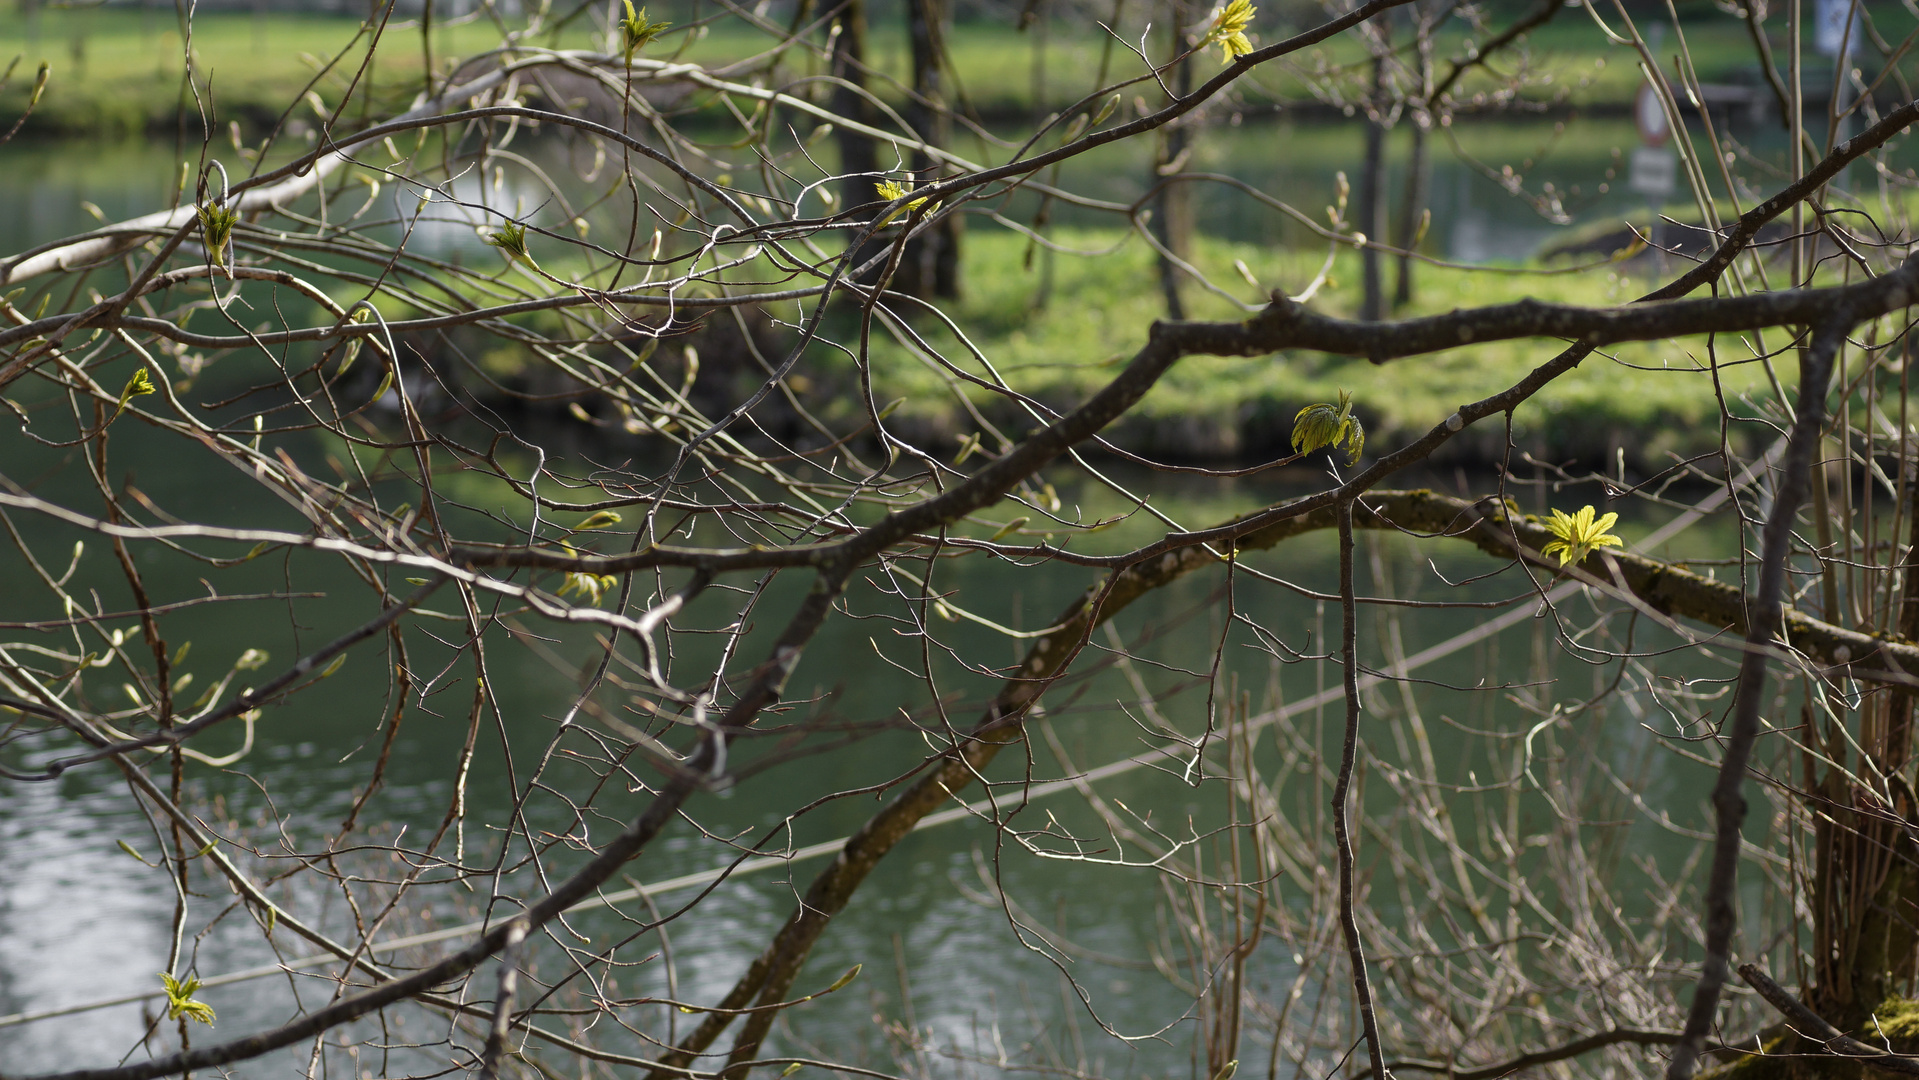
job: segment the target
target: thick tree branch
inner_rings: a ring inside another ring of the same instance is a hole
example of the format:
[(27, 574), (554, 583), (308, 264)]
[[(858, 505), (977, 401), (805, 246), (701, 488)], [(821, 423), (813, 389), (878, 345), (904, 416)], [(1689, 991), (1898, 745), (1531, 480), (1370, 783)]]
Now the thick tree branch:
[(1771, 979), (1754, 964), (1742, 964), (1738, 970), (1742, 978), (1787, 1019), (1801, 1037), (1821, 1043), (1828, 1052), (1836, 1056), (1861, 1060), (1873, 1069), (1908, 1075), (1919, 1075), (1919, 1058), (1889, 1053), (1853, 1038), (1839, 1031)]
[(1614, 1045), (1665, 1046), (1679, 1042), (1679, 1033), (1616, 1027), (1609, 1030), (1582, 1037), (1557, 1046), (1522, 1054), (1503, 1062), (1484, 1066), (1462, 1068), (1456, 1064), (1419, 1060), (1403, 1060), (1391, 1062), (1386, 1066), (1389, 1073), (1402, 1070), (1444, 1074), (1448, 1080), (1501, 1080), (1522, 1070), (1569, 1059)]

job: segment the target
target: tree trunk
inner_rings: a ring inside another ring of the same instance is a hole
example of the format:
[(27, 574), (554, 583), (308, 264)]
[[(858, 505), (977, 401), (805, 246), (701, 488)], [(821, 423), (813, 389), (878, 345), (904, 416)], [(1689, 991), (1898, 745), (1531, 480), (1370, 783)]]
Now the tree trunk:
[(1410, 304), (1414, 297), (1414, 263), (1412, 251), (1421, 238), (1418, 234), (1428, 203), (1431, 170), (1426, 119), (1422, 115), (1412, 124), (1411, 149), (1405, 181), (1399, 226), (1395, 233), (1394, 244), (1403, 251), (1398, 260), (1394, 297), (1395, 309)]
[[(1021, 28), (1029, 32), (1032, 38), (1031, 88), (1033, 123), (1036, 130), (1046, 122), (1048, 101), (1047, 74), (1050, 19), (1045, 0), (1030, 0), (1022, 16)], [(1053, 204), (1050, 196), (1042, 196), (1032, 223), (1034, 238), (1029, 238), (1023, 262), (1024, 269), (1031, 271), (1037, 258), (1039, 265), (1039, 280), (1031, 302), (1031, 311), (1042, 312), (1048, 306), (1055, 283), (1056, 255), (1053, 249), (1040, 243), (1038, 238), (1045, 236)], [(1105, 85), (1104, 71), (1095, 80), (1095, 85)], [(1051, 176), (1057, 181), (1058, 169), (1056, 165)], [(1118, 25), (1118, 19), (1113, 17), (1107, 25)]]
[(1386, 120), (1387, 116), (1386, 75), (1390, 52), (1388, 25), (1383, 18), (1373, 23), (1375, 35), (1371, 42), (1374, 52), (1365, 131), (1365, 154), (1361, 173), (1355, 225), (1369, 240), (1362, 250), (1362, 300), (1358, 318), (1375, 322), (1385, 316), (1385, 306), (1379, 245), (1387, 237), (1384, 190)]
[[(913, 130), (930, 146), (943, 147), (949, 142), (950, 124), (943, 94), (945, 0), (906, 0), (904, 5), (911, 54), (913, 95), (904, 114)], [(960, 290), (959, 263), (961, 216), (950, 212), (908, 243), (890, 287), (897, 291), (925, 298), (957, 298)], [(917, 151), (910, 156), (910, 166), (918, 182), (936, 179), (942, 170), (936, 161)]]
[[(1427, 107), (1417, 107), (1412, 115), (1411, 145), (1398, 229), (1395, 234), (1395, 245), (1404, 253), (1399, 256), (1393, 306), (1399, 308), (1410, 304), (1414, 297), (1414, 268), (1413, 249), (1421, 240), (1421, 226), (1427, 213), (1431, 178), (1429, 138), (1432, 117)], [(1429, 105), (1434, 91), (1433, 22), (1416, 3), (1413, 9), (1415, 23), (1418, 87), (1420, 98)]]
[[(870, 125), (877, 123), (877, 111), (863, 93), (867, 85), (865, 0), (848, 0), (833, 26), (832, 75), (841, 81), (832, 92), (831, 110), (839, 116)], [(876, 201), (875, 174), (878, 170), (876, 150), (873, 141), (842, 126), (836, 128), (841, 178), (839, 186), (840, 210)]]
[[(1173, 259), (1190, 259), (1192, 224), (1190, 193), (1185, 184), (1165, 183), (1153, 200), (1153, 214), (1149, 228), (1163, 249), (1158, 258), (1159, 279), (1168, 317), (1175, 320), (1187, 318), (1181, 293), (1182, 273)], [(1190, 152), (1192, 135), (1189, 126), (1178, 120), (1162, 129), (1152, 183), (1161, 183), (1171, 174), (1181, 171)], [(1187, 45), (1182, 28), (1189, 16), (1185, 0), (1170, 0), (1168, 12), (1168, 61), (1186, 51)], [(1194, 84), (1191, 58), (1179, 61), (1170, 77), (1173, 93), (1182, 96), (1190, 93)]]

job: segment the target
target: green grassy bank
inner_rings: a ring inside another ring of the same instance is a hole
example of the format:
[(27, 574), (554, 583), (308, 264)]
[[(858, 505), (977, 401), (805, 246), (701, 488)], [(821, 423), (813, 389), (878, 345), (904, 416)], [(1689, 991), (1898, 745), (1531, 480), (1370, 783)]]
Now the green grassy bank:
[[(0, 65), (19, 56), (13, 79), (0, 94), (0, 116), (18, 116), (39, 62), (50, 63), (54, 80), (26, 130), (40, 134), (168, 132), (199, 109), (183, 79), (185, 44), (171, 9), (153, 7), (44, 8), (29, 16), (12, 4), (0, 13)], [(328, 62), (341, 58), (315, 89), (332, 108), (363, 63), (372, 32), (355, 19), (287, 14), (206, 13), (194, 17), (191, 45), (219, 127), (234, 118), (250, 129), (277, 119)], [(1126, 49), (1112, 46), (1096, 26), (1055, 21), (1044, 35), (998, 23), (963, 21), (949, 39), (948, 92), (961, 108), (988, 117), (1021, 117), (1064, 107), (1093, 89), (1095, 74), (1105, 69), (1110, 80), (1142, 74), (1142, 64)], [(1464, 104), (1499, 90), (1506, 76), (1526, 71), (1526, 99), (1572, 107), (1624, 107), (1641, 81), (1637, 64), (1626, 50), (1608, 47), (1583, 12), (1569, 11), (1533, 33), (1504, 57), (1497, 76), (1478, 69), (1459, 84), (1454, 96)], [(474, 18), (425, 33), (418, 20), (393, 19), (384, 26), (376, 60), (359, 85), (372, 87), (369, 108), (374, 115), (400, 106), (422, 87), (429, 52), (436, 71), (499, 45), (501, 27)], [(770, 16), (764, 29), (731, 17), (692, 22), (672, 4), (654, 5), (680, 24), (649, 49), (649, 55), (722, 63), (763, 56), (782, 22)], [(1305, 73), (1337, 72), (1363, 63), (1357, 42), (1342, 38), (1309, 51), (1291, 65), (1268, 66), (1239, 80), (1234, 100), (1251, 107), (1278, 105), (1324, 111), (1305, 81)], [(1700, 78), (1708, 83), (1736, 79), (1754, 66), (1752, 47), (1739, 21), (1720, 15), (1691, 22), (1684, 33)], [(876, 16), (869, 45), (880, 96), (899, 101), (908, 63), (904, 30), (892, 17)], [(560, 32), (529, 39), (539, 46), (604, 49), (606, 43), (585, 18)], [(1464, 24), (1454, 21), (1435, 50), (1442, 66), (1470, 49)], [(781, 57), (779, 73), (795, 80), (819, 72), (819, 58), (791, 49)], [(1254, 25), (1262, 41), (1277, 40), (1296, 28), (1275, 8)], [(1216, 54), (1196, 60), (1205, 75), (1217, 69)]]
[[(1188, 458), (1230, 458), (1281, 452), (1297, 409), (1350, 390), (1377, 447), (1426, 430), (1464, 403), (1504, 389), (1560, 350), (1550, 340), (1477, 344), (1428, 357), (1383, 364), (1303, 352), (1252, 358), (1190, 357), (1180, 362), (1116, 430), (1116, 441), (1139, 451)], [(1117, 249), (1098, 257), (1054, 256), (1050, 297), (1038, 308), (1044, 260), (1026, 266), (1027, 240), (1007, 232), (976, 230), (966, 237), (966, 294), (952, 317), (1010, 388), (1059, 408), (1072, 405), (1112, 377), (1143, 341), (1151, 320), (1163, 310), (1150, 249), (1117, 234), (1057, 232), (1056, 242), (1085, 250)], [(1669, 464), (1669, 455), (1702, 453), (1718, 445), (1720, 408), (1705, 341), (1639, 343), (1609, 350), (1547, 388), (1515, 417), (1513, 436), (1520, 450), (1596, 463), (1621, 450), (1641, 465)], [(957, 399), (961, 394), (1012, 435), (1030, 426), (1004, 396), (973, 385), (922, 352), (876, 334), (872, 353), (879, 400), (907, 397), (896, 417), (957, 443), (979, 427)], [(1608, 264), (1567, 273), (1508, 273), (1419, 266), (1416, 301), (1404, 314), (1430, 313), (1532, 297), (1588, 304), (1629, 301), (1647, 288), (1645, 279)], [(1248, 304), (1263, 300), (1266, 289), (1299, 292), (1318, 272), (1326, 252), (1292, 252), (1202, 238), (1195, 259), (1223, 291)], [(1741, 398), (1767, 386), (1767, 374), (1739, 342), (1720, 341), (1718, 388), (1737, 415), (1755, 413)], [(1358, 256), (1347, 250), (1336, 258), (1330, 281), (1310, 303), (1318, 310), (1350, 316), (1358, 301)], [(990, 381), (993, 375), (942, 325), (920, 318), (913, 328), (959, 370)], [(1244, 308), (1195, 286), (1187, 289), (1194, 318), (1245, 318)], [(1504, 431), (1472, 432), (1461, 448), (1478, 459), (1503, 453)], [(1234, 267), (1241, 262), (1260, 284), (1255, 290)]]

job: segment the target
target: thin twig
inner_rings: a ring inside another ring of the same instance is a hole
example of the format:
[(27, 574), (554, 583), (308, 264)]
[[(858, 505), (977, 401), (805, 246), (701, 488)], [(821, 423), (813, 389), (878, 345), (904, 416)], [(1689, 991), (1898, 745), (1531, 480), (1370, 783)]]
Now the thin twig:
[(1833, 362), (1850, 324), (1842, 311), (1816, 328), (1809, 347), (1804, 351), (1795, 421), (1782, 463), (1775, 503), (1764, 527), (1759, 583), (1730, 721), (1724, 734), (1725, 750), (1712, 798), (1717, 817), (1717, 828), (1704, 903), (1706, 919), (1706, 956), (1682, 1036), (1667, 1069), (1668, 1080), (1690, 1080), (1715, 1020), (1719, 997), (1730, 972), (1731, 939), (1736, 928), (1735, 897), (1742, 840), (1741, 829), (1748, 809), (1742, 787), (1758, 731), (1771, 643), (1780, 624), (1794, 519), (1808, 492), (1811, 465), (1821, 437), (1825, 415), (1825, 399)]
[(1384, 1061), (1362, 939), (1356, 915), (1355, 858), (1349, 823), (1351, 789), (1357, 754), (1361, 708), (1358, 681), (1357, 633), (1357, 609), (1354, 581), (1353, 500), (1338, 503), (1340, 586), (1342, 613), (1342, 672), (1345, 690), (1346, 716), (1340, 762), (1332, 802), (1334, 835), (1338, 854), (1340, 919), (1346, 942), (1352, 983), (1373, 1077), (1390, 1077)]

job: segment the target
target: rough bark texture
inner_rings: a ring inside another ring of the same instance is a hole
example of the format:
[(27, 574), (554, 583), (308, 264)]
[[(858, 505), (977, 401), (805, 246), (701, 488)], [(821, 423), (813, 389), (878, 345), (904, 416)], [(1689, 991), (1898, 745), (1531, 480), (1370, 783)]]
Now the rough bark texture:
[(1747, 1055), (1705, 1075), (1717, 1080), (1756, 1080), (1760, 1078), (1860, 1080), (1919, 1074), (1919, 1059), (1910, 1056), (1919, 1045), (1919, 1003), (1891, 997), (1859, 1013), (1860, 1019), (1840, 1030), (1775, 983), (1753, 964), (1741, 965), (1740, 976), (1787, 1020), (1780, 1028), (1748, 1042)]

